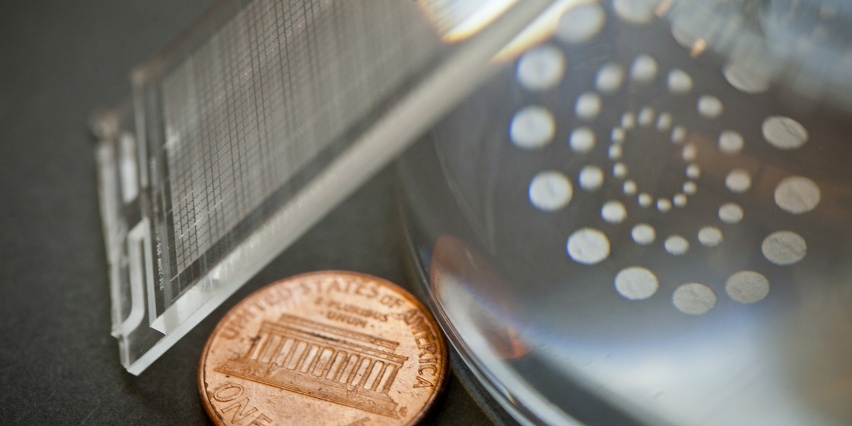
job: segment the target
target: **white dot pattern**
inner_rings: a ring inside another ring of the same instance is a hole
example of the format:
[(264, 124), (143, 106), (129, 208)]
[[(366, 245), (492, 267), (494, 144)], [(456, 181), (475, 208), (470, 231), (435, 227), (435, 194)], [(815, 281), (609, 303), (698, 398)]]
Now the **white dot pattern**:
[(518, 111), (513, 117), (510, 126), (510, 137), (515, 146), (524, 149), (535, 149), (543, 147), (551, 142), (555, 131), (555, 124), (554, 119), (550, 111), (545, 108), (538, 106), (529, 106)]
[(712, 309), (715, 305), (717, 300), (716, 296), (712, 289), (706, 285), (698, 283), (688, 283), (678, 287), (673, 294), (672, 301), (675, 307), (680, 311), (686, 314), (695, 315), (701, 315), (706, 313)]
[(560, 49), (550, 45), (545, 45), (530, 50), (521, 56), (518, 62), (516, 73), (518, 81), (526, 88), (533, 91), (540, 91), (552, 88), (558, 85), (561, 81), (563, 77), (565, 66), (565, 59)]
[(659, 287), (659, 283), (657, 278), (654, 273), (647, 269), (642, 267), (635, 266), (623, 269), (615, 276), (615, 287), (617, 292), (626, 299), (631, 300), (639, 300), (646, 299), (655, 294)]
[(596, 264), (604, 260), (609, 256), (610, 250), (610, 246), (608, 238), (601, 231), (591, 228), (583, 228), (573, 233), (569, 238), (567, 244), (567, 250), (568, 254), (575, 262), (588, 265)]
[(807, 178), (799, 176), (787, 177), (779, 183), (774, 193), (774, 198), (777, 205), (785, 211), (794, 214), (801, 214), (813, 210), (819, 204), (821, 197), (821, 193), (818, 185), (813, 181)]
[(543, 211), (553, 211), (561, 209), (568, 204), (572, 197), (573, 192), (571, 182), (562, 173), (555, 171), (546, 171), (538, 174), (533, 178), (529, 186), (528, 196), (533, 206)]

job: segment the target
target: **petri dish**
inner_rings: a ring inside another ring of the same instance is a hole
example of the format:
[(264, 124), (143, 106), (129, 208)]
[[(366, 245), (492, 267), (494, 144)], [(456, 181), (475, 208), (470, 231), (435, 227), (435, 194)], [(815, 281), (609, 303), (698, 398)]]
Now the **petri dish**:
[(554, 17), (559, 23), (551, 37), (504, 61), (498, 74), (445, 118), (400, 160), (405, 228), (414, 265), (431, 308), (466, 365), (513, 418), (524, 424), (842, 425), (852, 423), (852, 325), (852, 232), (851, 119), (852, 81), (844, 71), (852, 60), (852, 7), (840, 1), (611, 1), (574, 3)]

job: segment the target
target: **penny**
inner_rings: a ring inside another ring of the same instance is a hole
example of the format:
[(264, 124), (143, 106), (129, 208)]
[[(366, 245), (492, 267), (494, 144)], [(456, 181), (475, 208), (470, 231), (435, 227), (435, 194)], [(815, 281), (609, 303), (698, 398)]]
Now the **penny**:
[(376, 277), (352, 272), (329, 271), (304, 274), (278, 281), (251, 294), (231, 309), (218, 324), (205, 345), (199, 367), (199, 389), (206, 411), (217, 425), (315, 424), (320, 425), (406, 425), (421, 420), (438, 395), (447, 373), (447, 354), (444, 340), (432, 316), (414, 297), (396, 285)]

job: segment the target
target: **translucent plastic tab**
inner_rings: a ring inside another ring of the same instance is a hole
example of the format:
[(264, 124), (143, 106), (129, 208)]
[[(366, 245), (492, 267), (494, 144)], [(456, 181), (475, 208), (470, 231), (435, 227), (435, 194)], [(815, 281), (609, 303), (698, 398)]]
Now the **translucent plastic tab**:
[(132, 374), (140, 372), (344, 197), (405, 148), (408, 143), (464, 97), (493, 71), (488, 62), (551, 4), (553, 0), (445, 0), (399, 1), (256, 0), (221, 2), (174, 45), (134, 73), (133, 105), (102, 116), (96, 122), (102, 207), (109, 259), (113, 304), (113, 333), (120, 341), (122, 362)]

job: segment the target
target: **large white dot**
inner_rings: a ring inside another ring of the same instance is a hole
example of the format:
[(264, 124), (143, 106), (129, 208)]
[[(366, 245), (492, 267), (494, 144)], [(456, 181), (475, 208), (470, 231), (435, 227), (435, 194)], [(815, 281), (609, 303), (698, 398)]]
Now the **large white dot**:
[(522, 109), (515, 113), (512, 119), (510, 127), (510, 137), (513, 143), (520, 148), (527, 149), (533, 149), (540, 148), (550, 143), (553, 137), (555, 129), (555, 124), (554, 119), (550, 111), (545, 108), (538, 106), (530, 106)]
[(736, 131), (727, 130), (720, 133), (718, 141), (718, 146), (721, 152), (728, 154), (735, 154), (740, 152), (744, 145), (744, 138)]
[(719, 218), (724, 222), (730, 224), (734, 224), (740, 222), (742, 219), (744, 214), (742, 208), (738, 205), (734, 203), (727, 203), (722, 205), (719, 209), (718, 214)]
[(710, 95), (703, 95), (698, 99), (697, 106), (698, 113), (707, 118), (715, 118), (722, 114), (724, 108), (721, 100), (714, 96)]
[(762, 125), (762, 132), (765, 139), (776, 148), (784, 150), (790, 150), (798, 148), (805, 144), (808, 139), (808, 133), (804, 126), (792, 118), (780, 116), (774, 116), (766, 118)]
[(593, 191), (598, 189), (602, 186), (604, 179), (604, 172), (599, 167), (590, 165), (582, 168), (579, 175), (579, 181), (581, 188), (587, 191)]
[(556, 171), (547, 171), (537, 174), (531, 181), (528, 192), (531, 203), (537, 208), (544, 211), (554, 211), (562, 208), (569, 203), (572, 197), (572, 185), (568, 178), (561, 173)]
[(632, 228), (631, 235), (632, 239), (638, 244), (642, 245), (646, 245), (650, 244), (654, 242), (656, 236), (655, 229), (651, 225), (647, 224), (638, 224)]
[(713, 247), (717, 246), (722, 243), (723, 239), (723, 235), (721, 231), (717, 228), (713, 227), (705, 227), (700, 229), (698, 233), (698, 239), (701, 244), (708, 247)]
[(769, 281), (762, 274), (752, 271), (740, 271), (730, 276), (726, 282), (725, 289), (728, 295), (734, 300), (741, 303), (753, 303), (763, 299), (768, 295), (770, 288)]
[(740, 169), (733, 169), (727, 176), (725, 182), (726, 185), (729, 190), (736, 193), (742, 193), (748, 190), (751, 185), (751, 179), (750, 175), (747, 171)]
[(684, 254), (688, 251), (689, 247), (688, 241), (684, 238), (678, 235), (673, 235), (665, 240), (664, 245), (665, 249), (669, 254), (676, 255), (680, 255)]
[(629, 267), (620, 271), (616, 276), (614, 281), (617, 292), (623, 297), (629, 300), (640, 300), (649, 298), (656, 292), (659, 286), (658, 279), (650, 270), (640, 267)]
[(602, 206), (601, 213), (601, 217), (607, 222), (616, 224), (622, 222), (626, 218), (627, 214), (626, 208), (624, 206), (621, 202), (612, 200), (607, 202)]
[(565, 61), (564, 56), (559, 49), (551, 45), (544, 45), (527, 51), (519, 60), (517, 67), (517, 78), (522, 85), (527, 89), (536, 91), (549, 89), (558, 85), (562, 79), (565, 67)]
[(798, 262), (806, 255), (807, 247), (806, 242), (802, 237), (795, 233), (790, 231), (780, 231), (767, 236), (764, 240), (761, 247), (764, 255), (769, 261), (779, 265), (790, 265)]
[(600, 91), (606, 93), (612, 93), (619, 89), (624, 79), (624, 71), (620, 65), (613, 63), (609, 63), (600, 68), (596, 75), (595, 87)]
[(679, 69), (673, 69), (668, 73), (667, 84), (668, 89), (671, 93), (678, 94), (683, 94), (688, 92), (692, 89), (693, 83), (691, 76), (687, 73)]
[(590, 228), (583, 228), (573, 233), (569, 238), (567, 244), (567, 251), (570, 257), (576, 262), (589, 265), (599, 263), (608, 257), (610, 250), (609, 240), (603, 232)]
[(819, 204), (821, 197), (821, 193), (817, 184), (813, 181), (807, 178), (799, 176), (794, 176), (783, 179), (776, 188), (774, 195), (776, 204), (782, 209), (793, 214), (801, 214), (812, 210)]
[(715, 294), (712, 289), (703, 284), (697, 283), (688, 283), (680, 286), (675, 290), (672, 300), (675, 307), (680, 311), (687, 314), (696, 315), (705, 314), (714, 307), (717, 299)]
[(770, 79), (758, 73), (753, 72), (747, 66), (738, 64), (729, 64), (724, 68), (723, 73), (727, 81), (734, 87), (742, 92), (752, 94), (767, 91), (770, 85)]
[(581, 127), (573, 130), (569, 137), (569, 144), (572, 150), (579, 152), (587, 152), (593, 150), (595, 143), (595, 136), (593, 130), (587, 127)]
[(614, 0), (613, 5), (616, 14), (623, 20), (635, 24), (648, 24), (654, 17), (654, 11), (660, 0)]
[(601, 107), (601, 98), (595, 93), (589, 91), (578, 96), (575, 105), (575, 113), (579, 118), (590, 119), (595, 117), (600, 113)]
[(589, 40), (598, 34), (604, 26), (606, 18), (606, 13), (597, 1), (580, 5), (570, 9), (563, 15), (558, 25), (556, 35), (558, 39), (566, 43), (570, 43), (575, 44), (584, 42)]
[(631, 80), (641, 83), (647, 83), (653, 80), (656, 75), (658, 67), (656, 60), (652, 57), (648, 55), (639, 55), (634, 60), (631, 66), (630, 75)]

